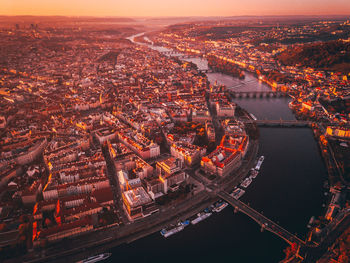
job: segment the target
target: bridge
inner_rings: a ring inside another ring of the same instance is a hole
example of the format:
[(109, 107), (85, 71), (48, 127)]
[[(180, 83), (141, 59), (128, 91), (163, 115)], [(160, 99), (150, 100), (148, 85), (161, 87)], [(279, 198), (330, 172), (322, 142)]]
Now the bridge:
[(181, 55), (177, 57), (180, 59), (189, 59), (198, 58), (199, 56), (192, 55), (186, 54), (181, 54)]
[(256, 123), (258, 126), (267, 127), (311, 127), (312, 123), (311, 121), (293, 120), (285, 120), (279, 119), (281, 120), (254, 120), (244, 121), (244, 123), (248, 124), (252, 124)]
[(159, 52), (165, 55), (175, 55), (180, 59), (188, 59), (197, 58), (202, 56), (201, 54), (197, 54), (181, 53), (180, 51), (174, 50), (170, 50), (166, 51), (161, 51)]
[(167, 51), (161, 51), (159, 52), (165, 55), (175, 55), (180, 59), (184, 59), (197, 58), (198, 56), (193, 55), (189, 54), (185, 54), (180, 52), (176, 50), (171, 50)]
[[(289, 95), (285, 93), (277, 91), (234, 91), (230, 90), (229, 93), (231, 94), (232, 98), (274, 98), (286, 97)], [(232, 90), (235, 87), (231, 87)]]
[(202, 73), (211, 73), (214, 71), (211, 69), (198, 69), (197, 71), (201, 72)]
[(160, 53), (167, 55), (172, 55), (177, 54), (179, 53), (175, 50), (171, 50), (167, 51), (160, 51)]
[(275, 234), (285, 240), (288, 244), (293, 245), (291, 244), (296, 244), (300, 247), (305, 247), (306, 243), (293, 234), (292, 234), (277, 224), (255, 210), (241, 201), (232, 197), (228, 193), (224, 191), (220, 191), (217, 195), (224, 200), (234, 207), (235, 211), (240, 211), (247, 215), (255, 221), (260, 225), (262, 230), (266, 229), (267, 230)]

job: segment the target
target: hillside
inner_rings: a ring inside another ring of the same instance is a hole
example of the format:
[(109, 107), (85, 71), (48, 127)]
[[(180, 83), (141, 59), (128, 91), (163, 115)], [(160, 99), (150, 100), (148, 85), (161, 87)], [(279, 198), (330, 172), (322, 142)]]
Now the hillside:
[(350, 42), (338, 41), (330, 41), (328, 42), (307, 44), (291, 48), (280, 54), (276, 57), (285, 65), (297, 65), (303, 67), (309, 67), (333, 71), (339, 71), (345, 73), (350, 73)]

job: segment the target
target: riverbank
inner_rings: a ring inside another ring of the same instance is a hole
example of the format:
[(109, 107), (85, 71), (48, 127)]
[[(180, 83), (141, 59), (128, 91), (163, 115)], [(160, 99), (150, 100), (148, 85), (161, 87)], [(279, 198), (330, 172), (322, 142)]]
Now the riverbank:
[[(295, 110), (293, 113), (296, 119), (315, 121), (310, 127), (313, 132), (313, 137), (317, 144), (319, 153), (327, 170), (327, 178), (329, 185), (327, 188), (325, 206), (320, 207), (321, 213), (314, 215), (319, 219), (315, 220), (322, 223), (314, 223), (309, 231), (307, 232), (306, 237), (309, 242), (314, 242), (317, 244), (322, 240), (327, 239), (330, 234), (334, 231), (336, 231), (336, 227), (332, 227), (333, 221), (337, 219), (337, 214), (346, 209), (346, 206), (342, 206), (334, 210), (334, 207), (338, 207), (339, 203), (334, 202), (339, 198), (336, 196), (341, 195), (345, 196), (345, 192), (346, 184), (341, 176), (339, 176), (339, 172), (337, 169), (336, 161), (331, 153), (333, 151), (324, 136), (326, 129), (322, 124), (318, 124), (313, 118), (307, 118), (303, 115), (299, 115)], [(319, 258), (323, 254), (318, 254), (318, 258), (312, 249), (312, 260)], [(317, 250), (318, 251), (326, 251), (325, 248)], [(310, 251), (304, 250), (306, 256)], [(342, 186), (339, 185), (339, 181), (343, 182)], [(259, 80), (257, 76), (254, 75), (258, 81)], [(271, 83), (266, 83), (271, 86)], [(325, 222), (329, 222), (326, 225)], [(307, 261), (310, 262), (314, 261)]]
[[(347, 209), (346, 203), (344, 201), (342, 204), (336, 201), (341, 194), (345, 199), (347, 183), (342, 176), (342, 174), (338, 166), (338, 161), (335, 159), (332, 147), (329, 143), (325, 136), (327, 127), (319, 123), (311, 116), (307, 116), (301, 111), (293, 111), (295, 118), (304, 120), (313, 121), (311, 128), (313, 132), (313, 136), (318, 146), (319, 153), (327, 170), (328, 181), (329, 183), (327, 187), (328, 191), (324, 193), (327, 195), (327, 199), (326, 206), (321, 208), (323, 210), (322, 214), (319, 214), (319, 218), (315, 222), (308, 232), (306, 236), (308, 242), (314, 242), (317, 244), (322, 240), (322, 248), (318, 249), (318, 255), (312, 248), (310, 252), (312, 255), (312, 260), (316, 260), (322, 256), (321, 250), (322, 251), (326, 252), (325, 241), (329, 239), (329, 235), (333, 235), (332, 240), (335, 241), (334, 233), (336, 230), (337, 225), (333, 226), (335, 221), (339, 221), (338, 217)], [(276, 90), (271, 82), (265, 80), (264, 82), (269, 85), (272, 89)], [(279, 90), (288, 94), (288, 91), (281, 89)], [(304, 255), (308, 255), (309, 251), (306, 250)], [(309, 259), (308, 257), (307, 262), (315, 262)], [(258, 76), (254, 75), (259, 80), (260, 80)], [(328, 242), (329, 247), (332, 243)]]

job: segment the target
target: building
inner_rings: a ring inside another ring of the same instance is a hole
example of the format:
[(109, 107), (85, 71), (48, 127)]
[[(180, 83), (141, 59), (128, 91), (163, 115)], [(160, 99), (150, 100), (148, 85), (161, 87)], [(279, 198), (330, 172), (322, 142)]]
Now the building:
[(238, 121), (234, 119), (226, 119), (222, 121), (221, 124), (224, 130), (225, 134), (225, 135), (238, 136), (245, 136), (246, 134), (243, 123)]
[(216, 108), (217, 116), (220, 117), (234, 117), (235, 113), (235, 112), (236, 105), (230, 102), (224, 103), (220, 101), (216, 102)]
[(137, 188), (126, 191), (124, 191), (122, 195), (124, 207), (128, 215), (131, 220), (139, 218), (144, 216), (143, 212), (147, 210), (147, 208), (155, 204), (153, 202), (151, 199), (144, 189), (143, 187), (137, 187)]
[(178, 189), (179, 185), (187, 179), (187, 174), (183, 171), (182, 170), (183, 165), (180, 159), (176, 159), (173, 157), (169, 157), (169, 158), (161, 162), (157, 162), (156, 169), (158, 177), (158, 178), (163, 185), (163, 190), (164, 194), (167, 194), (169, 190), (174, 191)]
[(118, 170), (122, 170), (127, 171), (140, 178), (141, 180), (148, 177), (152, 175), (153, 173), (154, 168), (142, 159), (136, 155), (132, 153), (133, 154), (128, 154), (123, 157), (125, 158), (119, 158), (119, 160), (115, 161), (116, 169)]
[(209, 111), (207, 109), (205, 110), (193, 110), (192, 113), (192, 121), (201, 122), (205, 122), (212, 119), (211, 118)]
[(117, 172), (118, 180), (119, 180), (119, 184), (123, 192), (124, 191), (129, 190), (137, 188), (141, 186), (141, 181), (139, 177), (135, 176), (132, 177), (134, 178), (129, 178), (129, 174), (125, 171), (123, 170), (121, 170)]
[(202, 158), (201, 164), (201, 168), (207, 173), (212, 174), (216, 174), (223, 177), (228, 175), (234, 170), (240, 166), (241, 164), (242, 155), (240, 151), (233, 149), (218, 147), (217, 149), (207, 156)]
[(201, 158), (206, 154), (206, 149), (186, 142), (176, 142), (171, 145), (170, 149), (171, 151), (171, 155), (181, 160), (181, 164), (182, 162), (188, 166), (192, 166), (200, 162)]
[(178, 171), (171, 174), (159, 175), (159, 178), (160, 180), (163, 184), (164, 193), (166, 194), (170, 190), (173, 192), (177, 191), (179, 187), (179, 185), (187, 179), (187, 174), (183, 171)]
[(143, 159), (147, 159), (154, 158), (160, 155), (160, 148), (158, 144), (152, 142), (145, 137), (141, 134), (139, 133), (131, 134), (126, 134), (119, 132), (118, 135), (118, 139), (129, 148)]
[(158, 178), (149, 178), (145, 180), (148, 194), (149, 194), (152, 199), (155, 200), (160, 197), (164, 195), (164, 183)]
[(180, 160), (173, 157), (169, 157), (168, 159), (158, 162), (157, 161), (156, 168), (157, 174), (162, 174), (160, 175), (168, 174), (172, 174), (176, 172), (181, 170), (182, 166), (182, 162)]
[(205, 122), (205, 126), (207, 137), (209, 142), (215, 142), (215, 131), (212, 121), (210, 120), (211, 121), (207, 121)]
[(312, 111), (314, 110), (314, 106), (313, 106), (312, 102), (308, 101), (304, 102), (302, 102), (302, 108), (307, 110)]
[(63, 224), (59, 225), (46, 229), (42, 229), (38, 232), (36, 222), (33, 223), (33, 244), (35, 247), (41, 245), (41, 240), (47, 240), (53, 242), (61, 240), (61, 239), (77, 235), (93, 230), (93, 226), (90, 218), (88, 217), (82, 219), (68, 223)]
[(344, 127), (334, 127), (328, 126), (326, 132), (327, 135), (330, 136), (336, 137), (344, 139), (350, 139), (350, 128)]

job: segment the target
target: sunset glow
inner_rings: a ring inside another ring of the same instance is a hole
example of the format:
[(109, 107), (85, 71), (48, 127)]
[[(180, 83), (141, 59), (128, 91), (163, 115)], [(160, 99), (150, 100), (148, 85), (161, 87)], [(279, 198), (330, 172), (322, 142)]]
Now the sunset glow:
[(51, 1), (39, 0), (28, 1), (24, 0), (2, 0), (0, 15), (57, 15), (80, 16), (226, 16), (249, 15), (313, 15), (350, 14), (350, 1), (344, 0), (336, 0), (332, 1), (322, 0), (310, 0), (306, 1), (302, 0), (288, 1), (266, 0), (248, 0), (244, 1), (234, 0), (190, 0), (170, 0), (166, 1), (160, 0), (131, 0), (127, 1), (115, 0), (78, 0), (74, 1), (62, 0), (55, 0)]
[(153, 262), (260, 262), (349, 262), (350, 248), (350, 55), (350, 0), (0, 0), (0, 219), (0, 262)]

